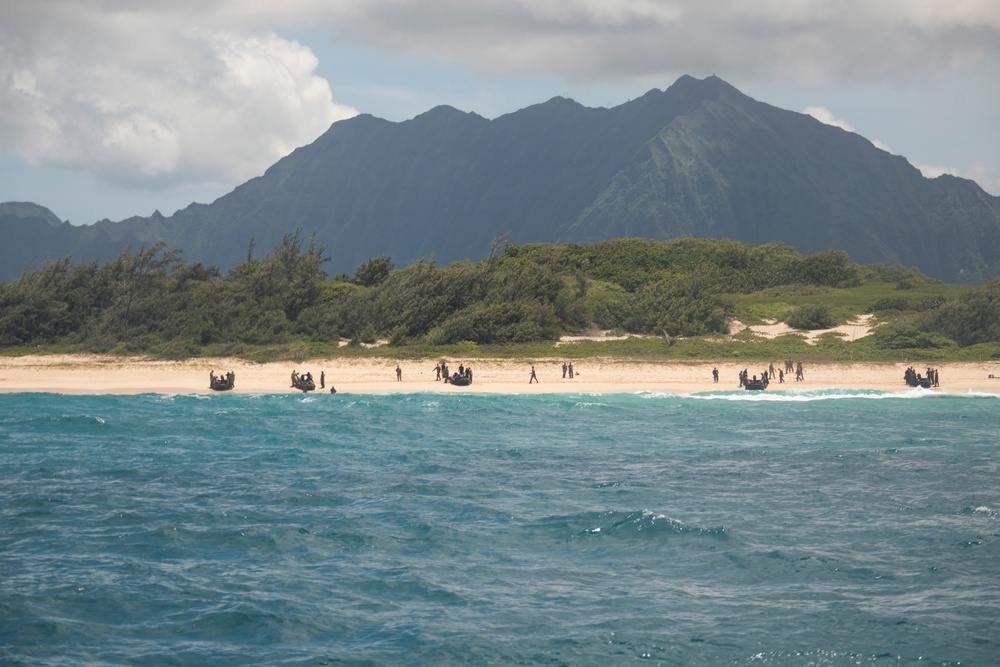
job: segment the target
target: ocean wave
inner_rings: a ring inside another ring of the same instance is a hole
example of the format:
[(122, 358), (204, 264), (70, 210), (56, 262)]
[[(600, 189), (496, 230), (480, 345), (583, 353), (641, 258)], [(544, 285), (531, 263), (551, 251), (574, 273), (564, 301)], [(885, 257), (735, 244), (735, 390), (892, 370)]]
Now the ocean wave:
[(566, 532), (574, 538), (605, 537), (635, 539), (666, 538), (672, 536), (706, 536), (724, 540), (729, 538), (724, 526), (706, 528), (690, 525), (678, 519), (647, 509), (625, 512), (613, 511), (549, 517), (532, 525), (548, 532)]
[[(923, 389), (914, 389), (896, 392), (864, 389), (832, 388), (819, 388), (815, 389), (793, 389), (773, 391), (755, 391), (735, 390), (731, 391), (682, 394), (681, 397), (696, 400), (713, 400), (751, 402), (803, 402), (854, 399), (881, 400), (943, 399), (956, 398), (1000, 399), (999, 395), (980, 392), (956, 393), (930, 391)], [(670, 394), (658, 394), (663, 397)]]
[(68, 415), (67, 414), (38, 417), (31, 420), (37, 423), (41, 423), (63, 428), (75, 428), (101, 427), (106, 426), (106, 421), (103, 417), (91, 415)]
[(968, 516), (987, 517), (985, 518), (994, 519), (998, 518), (998, 511), (985, 505), (981, 505), (973, 507), (971, 506), (966, 507), (961, 510), (961, 514)]

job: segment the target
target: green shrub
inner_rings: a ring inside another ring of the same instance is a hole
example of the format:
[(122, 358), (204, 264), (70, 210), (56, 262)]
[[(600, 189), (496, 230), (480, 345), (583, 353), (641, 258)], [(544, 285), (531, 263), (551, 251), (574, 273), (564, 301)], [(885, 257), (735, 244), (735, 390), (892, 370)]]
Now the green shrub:
[(507, 302), (496, 304), (479, 304), (453, 314), (427, 335), (428, 342), (437, 345), (453, 344), (463, 341), (486, 344), (505, 343), (523, 343), (542, 340), (553, 340), (559, 337), (559, 323), (551, 306)]
[(898, 296), (882, 297), (871, 307), (871, 311), (878, 313), (893, 310), (900, 311), (911, 310), (912, 306), (910, 302), (907, 298)]
[(883, 326), (876, 329), (871, 335), (873, 348), (889, 350), (912, 349), (939, 349), (949, 347), (954, 347), (956, 343), (936, 333), (921, 330), (909, 325), (899, 325), (895, 326)]
[(665, 280), (647, 286), (637, 291), (625, 307), (623, 327), (629, 332), (659, 335), (665, 333), (671, 336), (693, 336), (714, 333), (728, 333), (728, 316), (733, 307), (716, 292), (714, 287), (699, 278), (694, 277), (680, 280)]
[(939, 333), (955, 341), (962, 347), (983, 343), (1000, 342), (1000, 279), (996, 279), (951, 301), (945, 303), (922, 316), (917, 325)]
[(807, 330), (827, 329), (835, 326), (836, 321), (830, 313), (829, 308), (824, 305), (807, 305), (798, 308), (789, 313), (785, 320), (788, 325), (794, 329)]

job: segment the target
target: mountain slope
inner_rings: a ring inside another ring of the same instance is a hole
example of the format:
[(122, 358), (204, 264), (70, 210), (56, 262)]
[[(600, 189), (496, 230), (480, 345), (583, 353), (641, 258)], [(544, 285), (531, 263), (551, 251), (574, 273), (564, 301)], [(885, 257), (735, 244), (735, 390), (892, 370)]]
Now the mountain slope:
[(272, 248), (286, 232), (299, 228), (322, 244), (333, 258), (332, 272), (349, 272), (371, 256), (390, 255), (399, 266), (430, 256), (441, 262), (485, 257), (494, 238), (509, 232), (510, 242), (591, 242), (630, 235), (658, 239), (688, 236), (731, 238), (751, 243), (784, 242), (806, 253), (832, 247), (847, 250), (856, 262), (901, 262), (948, 281), (980, 280), (1000, 273), (1000, 202), (970, 181), (948, 177), (927, 180), (904, 159), (879, 150), (861, 136), (752, 100), (718, 78), (683, 77), (665, 91), (654, 90), (614, 109), (588, 108), (559, 97), (492, 120), (441, 106), (399, 124), (364, 115), (333, 124), (323, 135), (210, 205), (194, 204), (168, 218), (158, 215), (74, 229), (64, 225), (36, 239), (20, 233), (15, 255), (3, 254), (5, 279), (17, 274), (27, 259), (71, 253), (78, 258), (113, 256), (127, 242), (136, 247), (162, 240), (185, 251), (185, 257), (228, 268), (246, 259), (251, 238), (259, 254)]
[(728, 237), (752, 243), (785, 242), (806, 253), (831, 248), (845, 249), (860, 263), (886, 262), (917, 266), (929, 274), (951, 280), (973, 280), (998, 274), (999, 203), (971, 182), (949, 177), (927, 180), (903, 158), (883, 152), (863, 138), (804, 116), (755, 102), (720, 82), (714, 95), (695, 111), (669, 124), (643, 148), (629, 168), (621, 172), (580, 219), (563, 227), (562, 234), (586, 241), (600, 240), (603, 230), (617, 221), (629, 220), (621, 234), (662, 238), (685, 236)]

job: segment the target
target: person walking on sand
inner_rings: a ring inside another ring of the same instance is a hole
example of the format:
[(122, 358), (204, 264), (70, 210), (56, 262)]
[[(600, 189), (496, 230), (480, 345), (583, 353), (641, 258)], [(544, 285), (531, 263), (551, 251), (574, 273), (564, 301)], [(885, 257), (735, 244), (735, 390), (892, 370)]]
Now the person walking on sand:
[(567, 364), (564, 362), (562, 365), (562, 377), (565, 379), (567, 376)]
[(320, 389), (325, 388), (325, 371), (321, 371), (320, 380)]
[(574, 378), (574, 373), (573, 364), (569, 362), (568, 369), (569, 378), (572, 379)]
[(538, 379), (536, 375), (535, 367), (532, 364), (531, 369), (529, 381), (529, 384), (533, 383), (539, 383)]
[(402, 373), (401, 369), (397, 363), (397, 366), (395, 370), (396, 374), (397, 381), (400, 382), (401, 380)]

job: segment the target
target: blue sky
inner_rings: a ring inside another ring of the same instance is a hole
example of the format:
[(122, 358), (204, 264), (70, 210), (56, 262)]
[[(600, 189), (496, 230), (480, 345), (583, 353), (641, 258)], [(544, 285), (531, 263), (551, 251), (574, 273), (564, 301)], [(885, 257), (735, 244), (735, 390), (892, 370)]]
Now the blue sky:
[(291, 0), (280, 4), (262, 0), (148, 0), (140, 4), (99, 0), (6, 0), (0, 7), (0, 201), (34, 201), (76, 224), (161, 212), (168, 215), (191, 202), (210, 202), (263, 171), (296, 147), (310, 143), (336, 121), (361, 112), (400, 122), (443, 103), (491, 118), (561, 95), (589, 106), (615, 106), (687, 74), (700, 78), (715, 74), (762, 102), (815, 116), (861, 134), (880, 147), (903, 156), (929, 176), (949, 173), (975, 179), (987, 192), (1000, 196), (1000, 6), (993, 0), (842, 0), (836, 3), (816, 0), (489, 0)]

